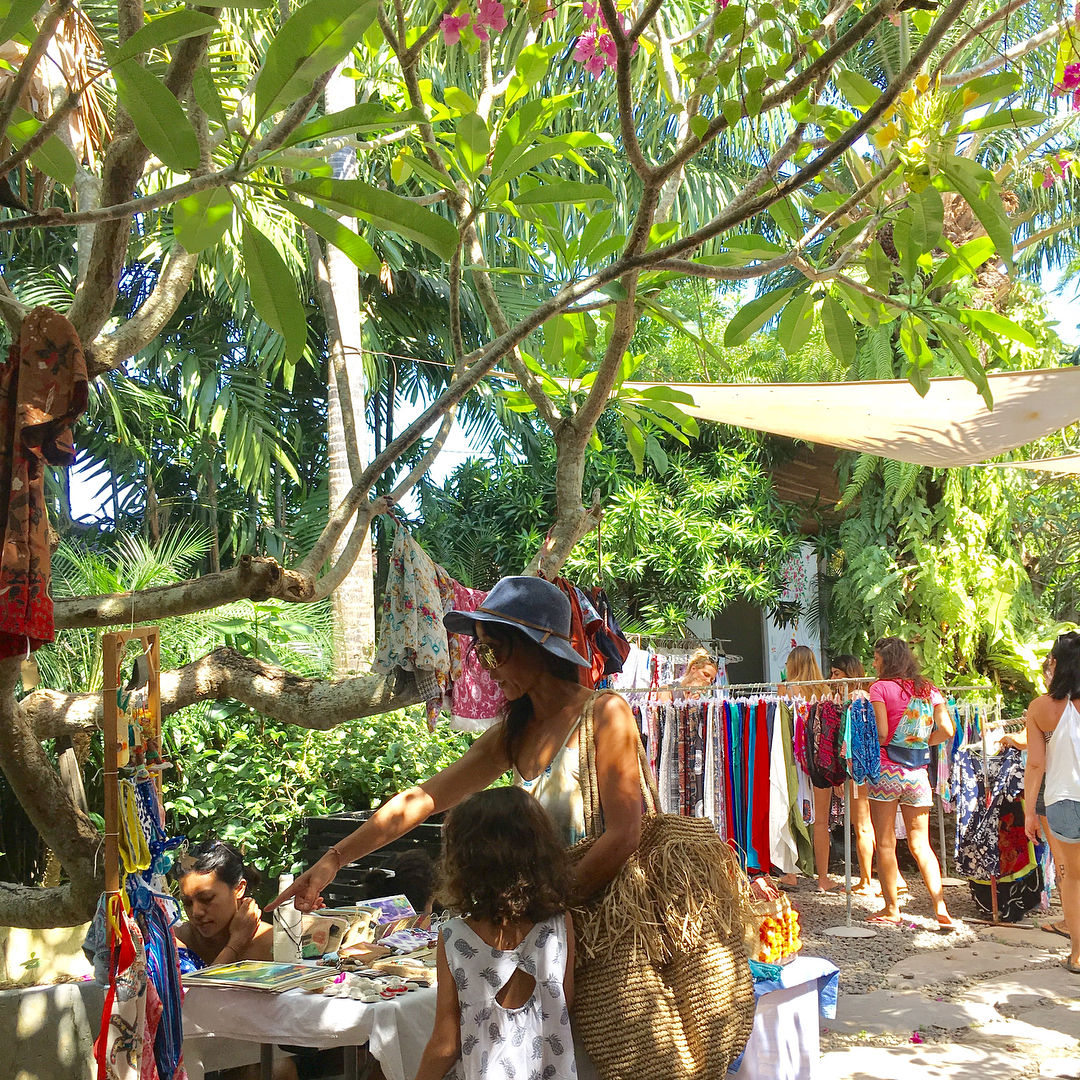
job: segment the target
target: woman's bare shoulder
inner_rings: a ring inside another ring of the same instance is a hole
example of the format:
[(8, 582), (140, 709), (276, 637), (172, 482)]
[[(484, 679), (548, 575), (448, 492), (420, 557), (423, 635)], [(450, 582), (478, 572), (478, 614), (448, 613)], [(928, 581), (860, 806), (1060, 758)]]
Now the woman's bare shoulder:
[(1027, 718), (1042, 730), (1049, 730), (1053, 728), (1059, 719), (1064, 706), (1063, 702), (1055, 700), (1048, 695), (1041, 695), (1030, 703), (1027, 710)]
[(246, 959), (269, 961), (273, 959), (273, 928), (271, 924), (261, 921), (250, 943), (244, 951)]
[(627, 701), (620, 693), (603, 693), (596, 698), (593, 707), (593, 713), (594, 721), (599, 725), (629, 723), (633, 724), (633, 714)]

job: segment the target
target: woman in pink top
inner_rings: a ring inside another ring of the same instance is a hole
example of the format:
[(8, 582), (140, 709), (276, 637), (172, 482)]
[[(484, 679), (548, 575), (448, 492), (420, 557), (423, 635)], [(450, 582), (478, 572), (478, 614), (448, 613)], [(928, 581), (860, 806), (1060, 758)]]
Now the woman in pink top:
[[(875, 837), (884, 910), (870, 917), (869, 922), (897, 925), (901, 922), (898, 903), (895, 823), (897, 804), (901, 809), (907, 833), (909, 849), (918, 864), (935, 909), (938, 926), (947, 931), (957, 927), (946, 910), (938, 862), (929, 842), (929, 820), (933, 799), (927, 767), (914, 762), (928, 747), (951, 739), (956, 729), (939, 690), (923, 677), (907, 643), (893, 636), (876, 641), (873, 665), (879, 678), (869, 689), (881, 747), (880, 779), (867, 785)], [(901, 736), (890, 748), (899, 731)]]

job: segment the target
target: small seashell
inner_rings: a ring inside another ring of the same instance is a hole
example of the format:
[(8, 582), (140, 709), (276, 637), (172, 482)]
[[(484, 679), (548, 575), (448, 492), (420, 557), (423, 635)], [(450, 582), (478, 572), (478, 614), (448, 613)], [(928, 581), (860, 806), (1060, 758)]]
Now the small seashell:
[(322, 992), (323, 996), (332, 997), (337, 997), (339, 994), (339, 987), (333, 983), (325, 985)]

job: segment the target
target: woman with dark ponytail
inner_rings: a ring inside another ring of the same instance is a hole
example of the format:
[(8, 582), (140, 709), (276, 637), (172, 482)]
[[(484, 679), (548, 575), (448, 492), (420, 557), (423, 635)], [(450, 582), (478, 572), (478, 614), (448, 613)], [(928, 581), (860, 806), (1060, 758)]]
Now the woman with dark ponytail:
[(1045, 774), (1045, 817), (1041, 818), (1060, 872), (1059, 887), (1062, 906), (1071, 941), (1070, 957), (1063, 964), (1070, 973), (1080, 974), (1080, 710), (1080, 633), (1070, 632), (1059, 636), (1050, 653), (1048, 693), (1033, 700), (1026, 713), (1028, 759), (1025, 774), (1025, 825), (1028, 838), (1035, 840), (1040, 830), (1038, 797)]
[(180, 861), (180, 892), (187, 919), (174, 930), (179, 948), (182, 970), (190, 971), (217, 964), (232, 963), (241, 960), (271, 960), (273, 953), (272, 926), (261, 921), (262, 911), (247, 891), (259, 883), (259, 873), (245, 866), (241, 853), (233, 846), (219, 839), (194, 845)]

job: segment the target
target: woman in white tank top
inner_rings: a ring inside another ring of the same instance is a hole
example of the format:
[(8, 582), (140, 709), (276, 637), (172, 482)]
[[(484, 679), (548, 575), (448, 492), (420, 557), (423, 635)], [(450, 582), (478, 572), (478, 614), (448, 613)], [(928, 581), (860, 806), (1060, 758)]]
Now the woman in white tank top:
[(1028, 836), (1034, 840), (1039, 832), (1036, 804), (1039, 788), (1045, 773), (1046, 826), (1061, 876), (1060, 891), (1062, 905), (1071, 940), (1070, 956), (1063, 964), (1071, 973), (1080, 975), (1080, 633), (1070, 632), (1059, 637), (1050, 653), (1050, 680), (1048, 693), (1034, 700), (1027, 710), (1028, 760), (1025, 775), (1025, 823)]

